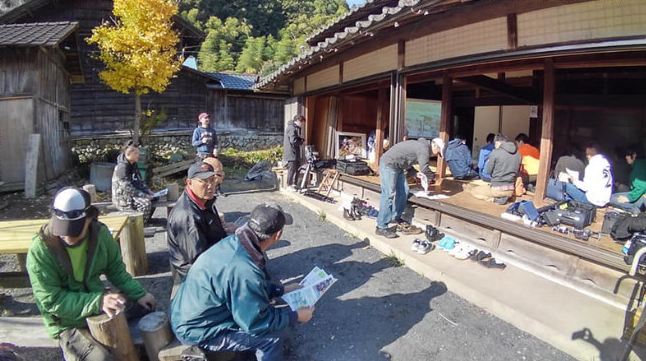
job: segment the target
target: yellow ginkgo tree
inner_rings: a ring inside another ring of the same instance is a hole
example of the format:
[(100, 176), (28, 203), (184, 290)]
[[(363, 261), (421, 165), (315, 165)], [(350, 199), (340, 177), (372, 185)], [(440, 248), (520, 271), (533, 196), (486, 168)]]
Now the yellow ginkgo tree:
[(177, 54), (178, 35), (172, 28), (172, 19), (178, 10), (176, 2), (171, 0), (114, 0), (113, 18), (92, 30), (92, 36), (86, 39), (91, 44), (97, 44), (100, 51), (98, 57), (106, 67), (99, 74), (100, 79), (113, 90), (128, 94), (134, 93), (135, 99), (135, 113), (132, 137), (134, 142), (138, 143), (141, 124), (141, 95), (150, 91), (161, 92), (165, 90), (174, 74), (179, 70), (182, 60)]

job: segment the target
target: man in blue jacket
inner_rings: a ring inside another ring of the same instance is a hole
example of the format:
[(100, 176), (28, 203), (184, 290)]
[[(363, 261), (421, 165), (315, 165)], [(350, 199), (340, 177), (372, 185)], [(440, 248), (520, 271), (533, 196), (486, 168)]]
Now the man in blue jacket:
[(479, 176), (483, 181), (490, 182), (491, 180), (491, 175), (486, 172), (486, 164), (488, 160), (491, 153), (495, 148), (494, 140), (495, 134), (489, 133), (486, 138), (487, 144), (480, 149), (478, 161), (478, 165)]
[(208, 351), (241, 351), (254, 350), (258, 361), (283, 360), (283, 339), (281, 332), (289, 326), (301, 322), (309, 322), (315, 307), (307, 307), (292, 311), (288, 307), (276, 308), (271, 303), (272, 298), (279, 297), (286, 293), (301, 287), (297, 284), (284, 286), (270, 282), (264, 269), (266, 260), (263, 253), (280, 239), (284, 225), (292, 224), (292, 217), (275, 204), (260, 204), (251, 212), (248, 223), (236, 230), (235, 234), (225, 238), (202, 254), (192, 266), (180, 287), (171, 305), (171, 326), (178, 339), (184, 344), (197, 346)]
[(192, 141), (192, 145), (196, 147), (197, 155), (201, 160), (208, 157), (218, 157), (218, 142), (216, 130), (210, 126), (210, 116), (206, 113), (200, 113), (198, 117), (199, 124), (193, 132)]
[(445, 153), (445, 159), (450, 169), (452, 176), (456, 179), (474, 179), (478, 174), (473, 168), (473, 164), (471, 154), (471, 152), (465, 142), (463, 136), (458, 135), (448, 143)]

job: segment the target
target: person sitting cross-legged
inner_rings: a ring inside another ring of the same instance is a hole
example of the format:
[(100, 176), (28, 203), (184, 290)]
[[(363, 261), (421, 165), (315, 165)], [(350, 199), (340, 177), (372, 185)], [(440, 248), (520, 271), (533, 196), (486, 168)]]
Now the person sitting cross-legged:
[(255, 351), (257, 360), (266, 361), (283, 360), (283, 331), (299, 322), (307, 322), (312, 318), (314, 307), (304, 307), (293, 311), (288, 307), (276, 307), (271, 300), (302, 286), (297, 284), (283, 285), (271, 283), (265, 271), (266, 258), (264, 252), (279, 241), (285, 225), (292, 224), (293, 218), (278, 205), (265, 203), (255, 207), (249, 215), (249, 221), (230, 236), (217, 243), (201, 255), (190, 269), (171, 304), (171, 324), (173, 332), (183, 344), (197, 346), (206, 351)]
[(646, 161), (642, 157), (638, 158), (638, 154), (637, 147), (626, 147), (624, 154), (626, 161), (632, 168), (630, 175), (631, 188), (630, 192), (620, 192), (613, 194), (610, 200), (610, 204), (615, 207), (632, 212), (636, 214), (642, 211), (646, 205)]
[(513, 196), (515, 188), (515, 181), (519, 170), (521, 159), (520, 155), (517, 151), (516, 145), (512, 142), (507, 141), (506, 135), (498, 134), (494, 137), (495, 148), (491, 153), (487, 162), (485, 171), (491, 175), (491, 183), (483, 185), (475, 186), (471, 184), (464, 184), (463, 189), (470, 192), (472, 196), (479, 199), (504, 204)]
[(588, 160), (588, 164), (585, 169), (583, 181), (570, 176), (566, 185), (565, 191), (568, 198), (580, 202), (592, 204), (598, 207), (604, 207), (610, 200), (612, 191), (613, 181), (610, 164), (607, 158), (599, 152), (599, 145), (592, 143), (586, 147), (586, 156)]
[(471, 152), (466, 144), (463, 136), (457, 135), (454, 139), (448, 142), (445, 153), (445, 159), (448, 165), (452, 175), (456, 179), (472, 179), (478, 177), (478, 173), (473, 169), (473, 164), (471, 154)]

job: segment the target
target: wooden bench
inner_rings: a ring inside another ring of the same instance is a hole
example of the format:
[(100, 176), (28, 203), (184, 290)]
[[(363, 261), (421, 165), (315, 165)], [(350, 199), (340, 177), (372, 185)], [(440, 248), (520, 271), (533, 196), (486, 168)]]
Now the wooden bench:
[[(48, 219), (5, 221), (0, 222), (0, 254), (16, 254), (17, 256), (21, 272), (23, 277), (26, 272), (26, 257), (33, 238), (39, 231), (42, 226), (50, 220)], [(125, 215), (118, 215), (116, 216), (103, 216), (98, 219), (107, 226), (115, 239), (119, 239), (123, 236), (122, 233), (129, 220), (129, 216)], [(21, 276), (12, 273), (2, 277), (4, 284), (5, 277), (9, 282), (12, 277)], [(4, 286), (1, 282), (0, 286)]]

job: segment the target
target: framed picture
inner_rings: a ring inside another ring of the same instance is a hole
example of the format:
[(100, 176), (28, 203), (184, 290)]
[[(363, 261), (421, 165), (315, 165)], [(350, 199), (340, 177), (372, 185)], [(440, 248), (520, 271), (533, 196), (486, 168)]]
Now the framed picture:
[(431, 139), (439, 136), (439, 132), (441, 120), (441, 101), (408, 98), (406, 99), (405, 120), (406, 132), (409, 137), (415, 138), (424, 137), (428, 139)]
[(358, 158), (367, 158), (366, 135), (361, 133), (341, 132), (337, 132), (336, 147), (336, 158), (342, 158), (349, 155), (353, 155)]

